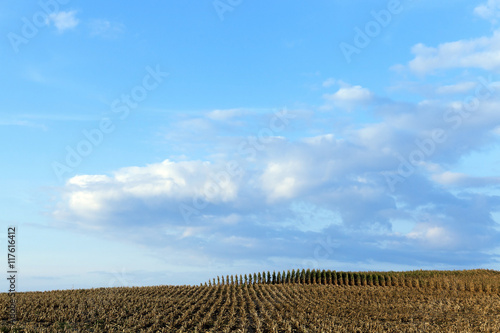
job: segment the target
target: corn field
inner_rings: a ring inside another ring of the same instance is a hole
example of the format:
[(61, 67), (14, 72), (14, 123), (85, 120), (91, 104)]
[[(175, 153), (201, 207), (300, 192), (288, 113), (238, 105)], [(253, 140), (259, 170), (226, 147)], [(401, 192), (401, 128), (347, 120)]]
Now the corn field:
[(434, 287), (455, 288), (472, 291), (482, 289), (485, 291), (490, 289), (498, 291), (500, 276), (500, 272), (491, 270), (445, 271), (425, 271), (395, 272), (339, 272), (328, 270), (307, 270), (303, 269), (276, 273), (276, 271), (240, 275), (230, 275), (215, 278), (205, 283), (205, 286), (220, 285), (266, 284), (313, 284), (328, 285), (351, 286), (381, 286)]
[[(287, 272), (265, 272), (246, 275), (218, 277), (199, 286), (171, 286), (107, 288), (20, 293), (16, 295), (17, 305), (17, 321), (14, 325), (8, 322), (8, 312), (4, 311), (1, 316), (1, 331), (24, 332), (445, 332), (500, 332), (500, 272), (483, 270), (461, 271), (367, 272), (293, 271)], [(4, 292), (0, 297), (0, 303), (3, 309), (8, 309), (10, 298)]]

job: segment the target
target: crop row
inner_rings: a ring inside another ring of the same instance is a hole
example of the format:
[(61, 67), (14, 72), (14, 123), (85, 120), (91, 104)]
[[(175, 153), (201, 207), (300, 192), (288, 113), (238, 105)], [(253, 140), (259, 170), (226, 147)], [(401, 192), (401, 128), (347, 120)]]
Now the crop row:
[[(287, 284), (287, 272), (274, 282), (270, 272), (270, 283), (260, 279), (250, 281), (238, 276), (238, 285), (226, 276), (223, 284), (196, 286), (166, 286), (119, 288), (107, 288), (17, 293), (16, 298), (17, 321), (13, 324), (9, 322), (9, 312), (10, 296), (5, 293), (0, 294), (0, 319), (0, 331), (9, 332), (194, 332), (427, 332), (500, 332), (500, 295), (499, 291), (500, 275), (491, 271), (465, 271), (461, 273), (417, 272), (359, 273), (324, 271), (312, 271), (302, 280), (302, 271), (295, 271)], [(369, 281), (379, 281), (377, 285), (369, 286)], [(292, 283), (292, 276), (298, 277), (298, 282)], [(378, 287), (385, 284), (392, 287)]]
[(314, 284), (348, 286), (396, 286), (456, 289), (474, 291), (495, 292), (500, 290), (500, 285), (498, 282), (500, 275), (495, 271), (482, 270), (466, 271), (424, 271), (402, 272), (340, 272), (328, 270), (314, 270), (306, 269), (298, 270), (286, 271), (276, 273), (276, 271), (259, 272), (251, 274), (218, 276), (204, 284), (206, 286), (227, 285), (274, 284), (301, 284), (305, 285)]
[[(0, 319), (5, 331), (30, 332), (341, 332), (423, 331), (428, 332), (454, 331), (500, 332), (500, 295), (496, 293), (400, 287), (386, 288), (321, 285), (278, 284), (274, 285), (257, 284), (253, 285), (186, 286), (180, 287), (170, 286), (59, 291), (43, 293), (19, 293), (18, 298), (18, 322), (14, 325), (7, 324), (8, 317), (5, 313)], [(3, 293), (0, 297), (0, 306), (7, 306), (8, 298)]]

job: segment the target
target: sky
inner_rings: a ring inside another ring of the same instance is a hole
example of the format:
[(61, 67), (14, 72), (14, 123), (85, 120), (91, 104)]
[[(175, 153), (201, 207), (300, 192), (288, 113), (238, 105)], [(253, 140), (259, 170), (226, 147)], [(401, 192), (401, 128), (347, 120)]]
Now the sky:
[(22, 291), (153, 285), (198, 285), (220, 275), (307, 268), (357, 271), (388, 270), (500, 268), (500, 0), (422, 0), (348, 1), (342, 0), (292, 1), (234, 0), (113, 2), (68, 0), (0, 2), (0, 103), (0, 246), (7, 252), (7, 226), (16, 226), (17, 290)]

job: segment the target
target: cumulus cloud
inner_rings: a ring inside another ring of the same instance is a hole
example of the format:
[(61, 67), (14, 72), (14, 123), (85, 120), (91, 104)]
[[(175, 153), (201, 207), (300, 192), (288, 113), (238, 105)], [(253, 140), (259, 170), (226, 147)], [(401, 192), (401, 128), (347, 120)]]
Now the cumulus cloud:
[(424, 244), (429, 245), (434, 248), (447, 248), (455, 245), (456, 240), (452, 232), (441, 226), (428, 223), (418, 223), (413, 230), (406, 235), (406, 237), (416, 240)]
[(335, 93), (331, 94), (326, 94), (322, 97), (328, 102), (323, 106), (323, 109), (328, 110), (338, 107), (351, 111), (356, 107), (366, 105), (371, 102), (374, 98), (374, 94), (368, 89), (358, 85), (353, 86), (348, 84), (343, 83), (341, 87)]
[(491, 37), (483, 37), (467, 40), (462, 40), (440, 44), (436, 47), (430, 47), (420, 43), (416, 45), (412, 48), (412, 52), (416, 57), (409, 62), (409, 69), (413, 72), (420, 75), (428, 74), (441, 69), (464, 68), (477, 68), (492, 71), (490, 70), (498, 71), (500, 68), (500, 31), (495, 31)]
[[(144, 166), (122, 168), (109, 175), (80, 175), (69, 179), (64, 189), (64, 195), (55, 214), (58, 220), (77, 228), (106, 231), (120, 237), (132, 237), (125, 231), (134, 232), (134, 241), (154, 247), (173, 246), (215, 257), (234, 260), (239, 257), (267, 260), (271, 255), (301, 262), (314, 254), (322, 237), (329, 236), (339, 247), (335, 253), (335, 260), (365, 262), (377, 260), (403, 264), (456, 262), (464, 265), (478, 259), (487, 262), (494, 259), (481, 251), (493, 248), (500, 238), (488, 213), (500, 208), (499, 200), (469, 193), (462, 196), (460, 190), (475, 182), (482, 183), (484, 179), (471, 181), (471, 177), (443, 172), (440, 166), (456, 162), (465, 154), (483, 145), (487, 129), (493, 130), (500, 122), (500, 118), (488, 109), (496, 109), (496, 100), (476, 111), (475, 120), (465, 118), (459, 128), (447, 132), (448, 140), (436, 145), (425, 161), (391, 191), (387, 187), (384, 173), (397, 171), (402, 161), (420, 146), (414, 140), (424, 140), (435, 126), (446, 128), (442, 115), (447, 109), (446, 105), (423, 103), (398, 112), (381, 112), (384, 116), (379, 122), (339, 132), (303, 137), (296, 141), (285, 138), (256, 143), (264, 148), (257, 151), (258, 159), (240, 158), (232, 161), (230, 154), (222, 155), (219, 162), (189, 160), (178, 162), (170, 160)], [(392, 233), (392, 224), (402, 220), (418, 221), (408, 233)], [(467, 249), (459, 259), (452, 254), (459, 248)], [(295, 123), (303, 123), (306, 119), (295, 119)], [(439, 256), (431, 254), (437, 249), (441, 252)], [(467, 149), (455, 149), (465, 144)]]
[(500, 18), (500, 1), (498, 0), (488, 0), (488, 1), (474, 8), (474, 13), (478, 16), (484, 19), (489, 20), (493, 23), (497, 23), (497, 19)]
[(297, 176), (298, 170), (296, 170), (301, 168), (300, 161), (291, 161), (285, 164), (281, 163), (270, 163), (264, 171), (261, 177), (262, 187), (266, 192), (269, 200), (273, 201), (281, 199), (287, 199), (295, 197), (300, 186), (300, 180)]
[[(500, 211), (500, 197), (479, 190), (500, 184), (498, 177), (477, 177), (448, 170), (471, 153), (497, 142), (500, 125), (500, 100), (495, 92), (499, 85), (490, 79), (475, 82), (466, 79), (436, 88), (438, 99), (404, 103), (382, 98), (367, 88), (334, 80), (324, 82), (325, 89), (338, 84), (334, 92), (323, 96), (324, 105), (318, 109), (340, 108), (350, 111), (360, 107), (370, 108), (374, 119), (367, 123), (356, 118), (356, 111), (348, 115), (353, 117), (345, 121), (345, 113), (302, 111), (278, 124), (271, 121), (273, 114), (254, 116), (239, 109), (215, 110), (195, 115), (184, 115), (172, 121), (165, 137), (168, 144), (189, 141), (192, 146), (182, 148), (194, 155), (200, 150), (211, 152), (203, 158), (186, 156), (179, 162), (171, 158), (150, 165), (125, 167), (107, 175), (93, 174), (75, 176), (67, 181), (54, 216), (66, 227), (104, 231), (108, 234), (155, 248), (171, 247), (194, 256), (263, 262), (282, 261), (292, 262), (353, 263), (388, 262), (399, 265), (472, 265), (493, 263), (499, 258), (493, 252), (500, 242), (498, 224), (492, 218), (492, 213)], [(420, 45), (412, 48), (416, 57), (409, 65), (415, 73), (428, 74), (438, 69), (460, 67), (496, 68), (496, 53), (500, 34), (494, 36), (443, 44), (435, 48)], [(392, 230), (401, 220), (410, 225), (405, 232)], [(226, 124), (236, 119), (243, 125), (236, 130)], [(456, 98), (458, 93), (469, 93), (469, 98)]]
[(76, 17), (77, 12), (73, 10), (74, 11), (60, 11), (49, 15), (49, 23), (53, 24), (57, 29), (61, 33), (67, 30), (75, 28), (80, 22)]
[[(111, 176), (99, 175), (78, 175), (68, 180), (66, 198), (68, 211), (89, 221), (94, 219), (98, 222), (110, 214), (119, 213), (144, 204), (151, 209), (170, 210), (170, 212), (178, 212), (175, 202), (183, 200), (198, 199), (211, 204), (235, 200), (238, 188), (235, 176), (207, 162), (194, 161), (184, 162), (174, 162), (166, 160), (161, 163), (153, 164), (143, 167), (129, 167), (118, 170)], [(57, 211), (56, 215), (64, 215), (64, 211)], [(171, 205), (162, 206), (163, 202)], [(127, 202), (128, 206), (122, 204)]]
[[(412, 48), (412, 53), (416, 56), (409, 62), (408, 67), (412, 72), (421, 75), (425, 75), (442, 69), (465, 68), (474, 68), (497, 72), (500, 68), (500, 58), (499, 54), (500, 46), (500, 30), (495, 30), (491, 36), (485, 36), (481, 37), (442, 43), (436, 47), (428, 46), (421, 43), (417, 44)], [(474, 14), (484, 19), (489, 20), (495, 24), (500, 16), (500, 0), (488, 0), (488, 1), (474, 8)], [(402, 68), (399, 64), (396, 68)]]

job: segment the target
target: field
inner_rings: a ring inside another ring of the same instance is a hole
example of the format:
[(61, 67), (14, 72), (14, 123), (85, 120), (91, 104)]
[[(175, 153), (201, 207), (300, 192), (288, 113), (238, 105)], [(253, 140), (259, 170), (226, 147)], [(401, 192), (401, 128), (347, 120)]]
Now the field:
[[(305, 271), (255, 275), (219, 278), (198, 286), (168, 286), (89, 289), (18, 293), (16, 297), (17, 323), (10, 324), (8, 310), (2, 312), (0, 326), (4, 332), (188, 332), (500, 332), (500, 272), (487, 270), (463, 271), (366, 272), (361, 273), (324, 271), (320, 272)], [(0, 297), (1, 308), (9, 309), (10, 301), (8, 294), (2, 293)]]

